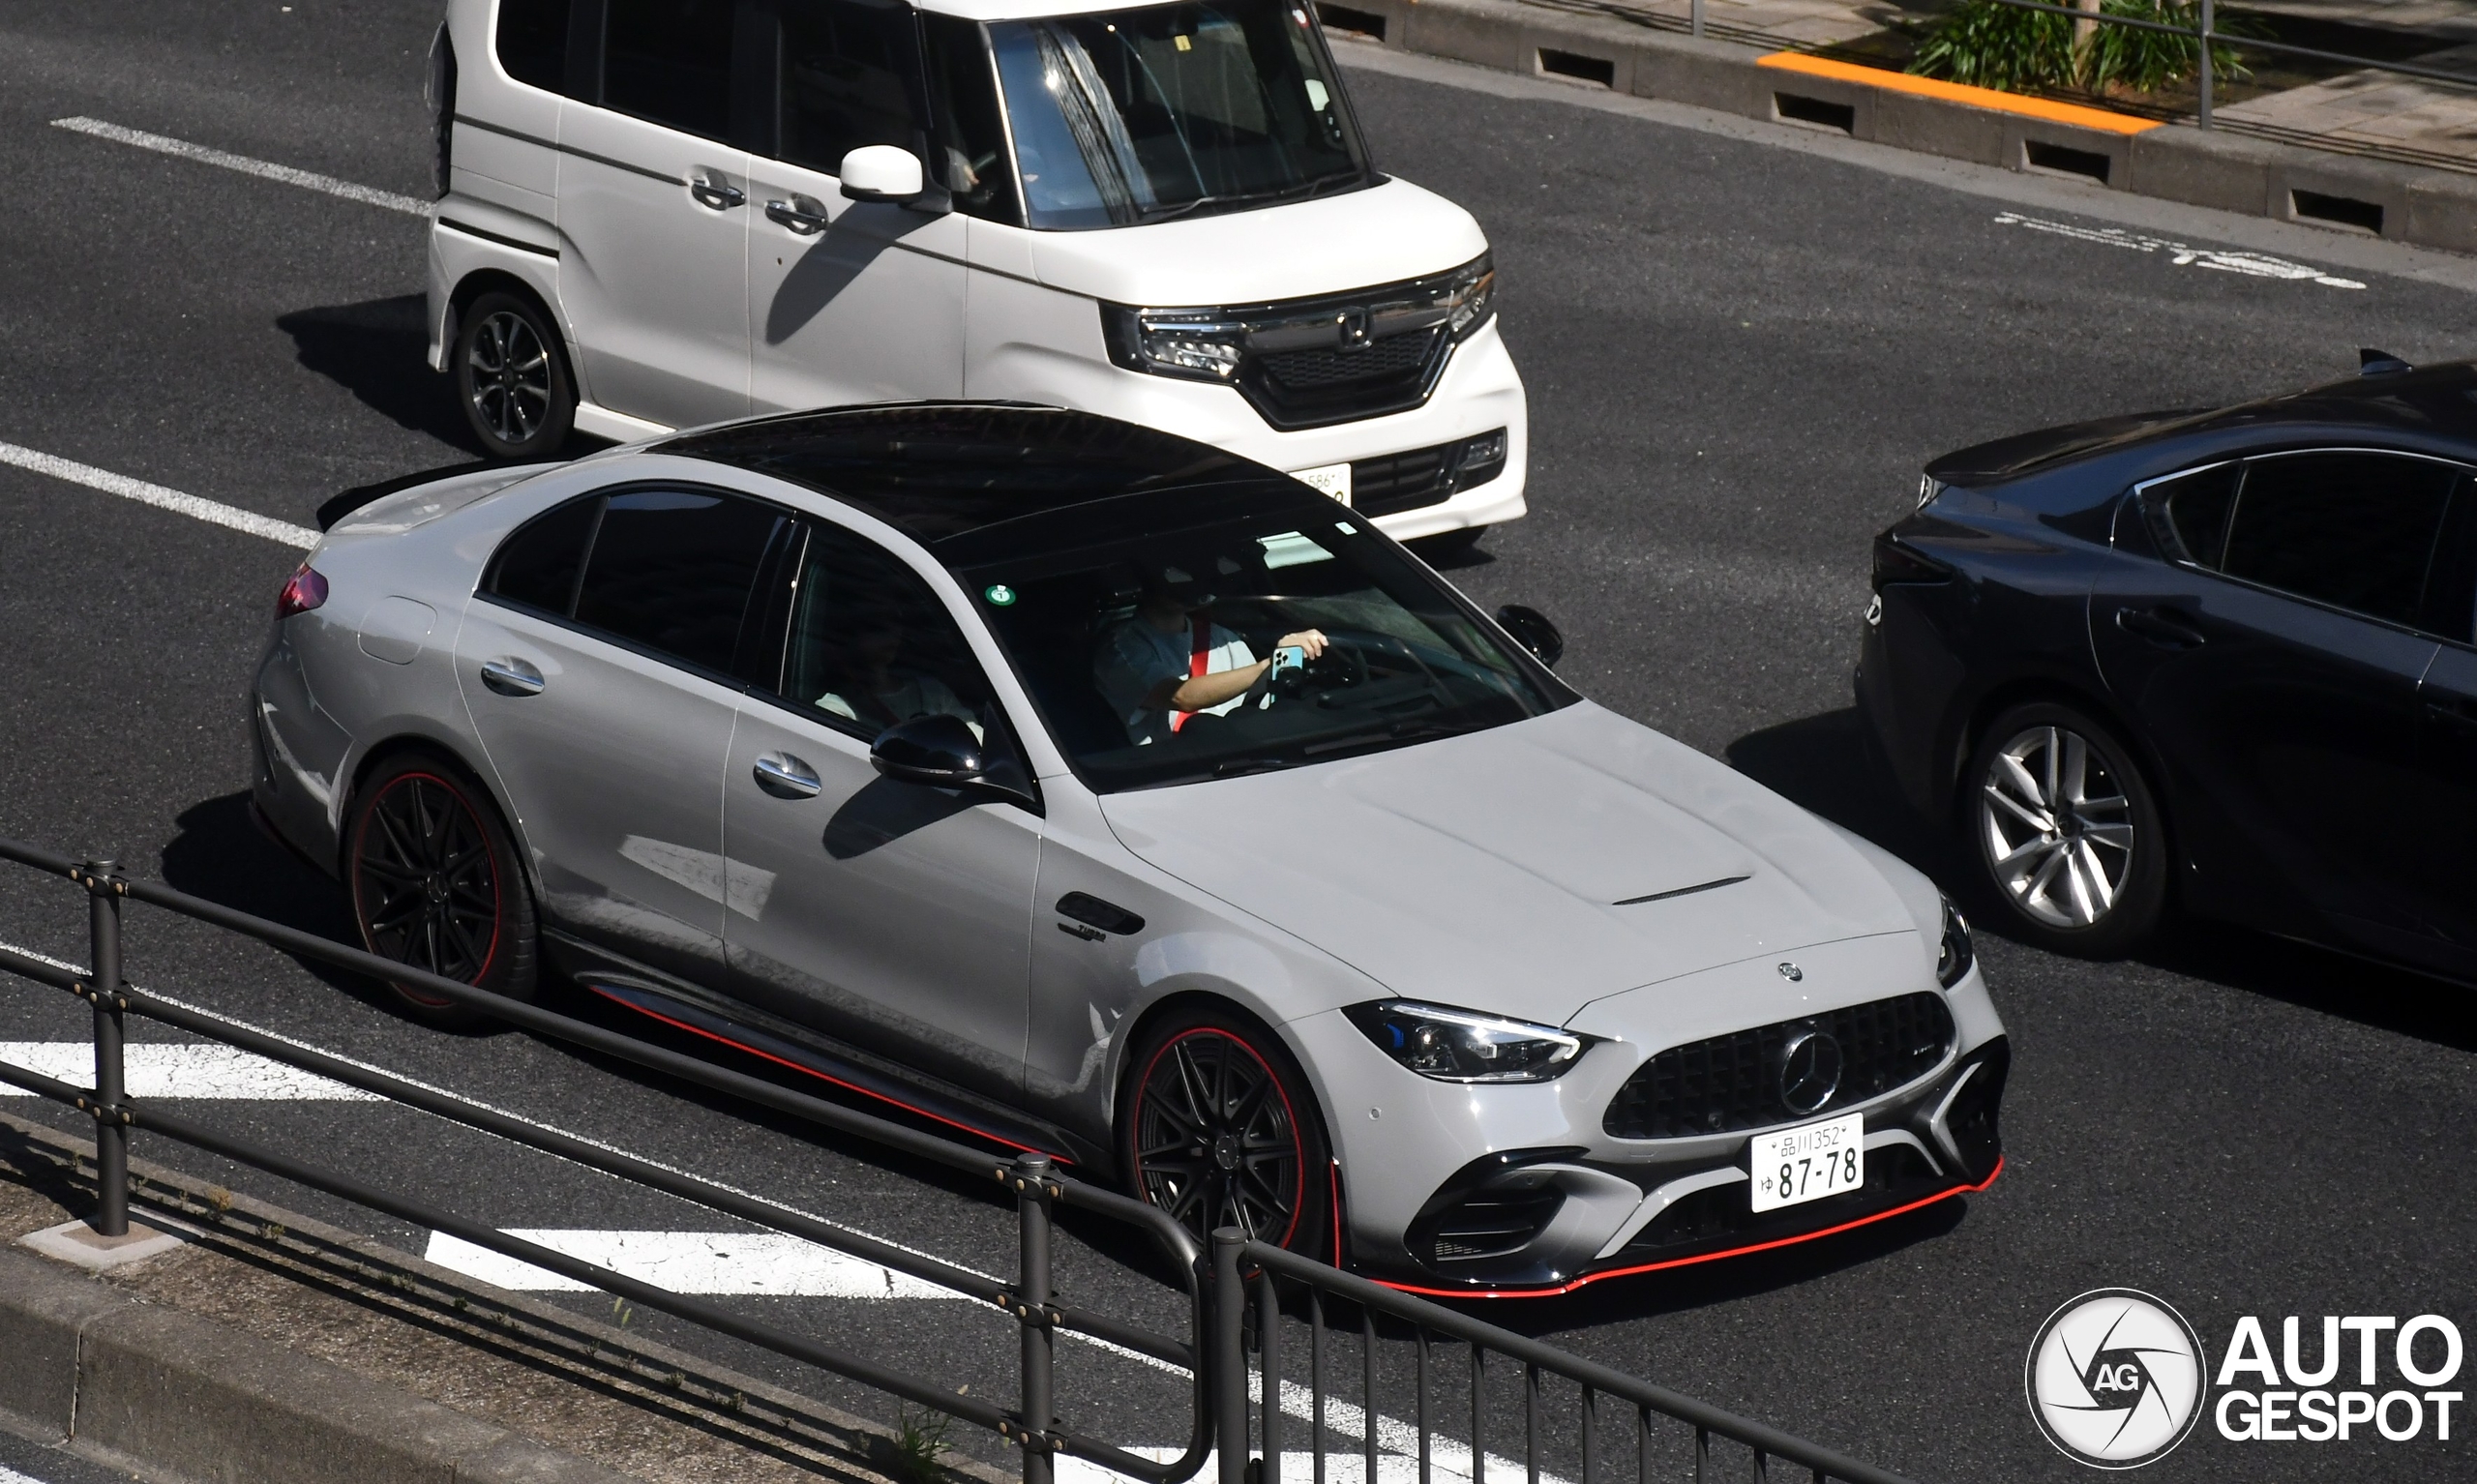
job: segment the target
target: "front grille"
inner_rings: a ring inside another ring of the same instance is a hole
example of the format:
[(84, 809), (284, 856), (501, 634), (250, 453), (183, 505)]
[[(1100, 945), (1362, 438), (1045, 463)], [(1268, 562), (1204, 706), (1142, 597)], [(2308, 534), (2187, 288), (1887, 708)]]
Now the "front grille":
[(1362, 348), (1320, 347), (1275, 351), (1249, 351), (1238, 378), (1239, 389), (1273, 427), (1288, 430), (1412, 409), (1424, 401), (1451, 345), (1449, 331), (1442, 324), (1369, 340)]
[[(1763, 1128), (1816, 1117), (1876, 1097), (1923, 1077), (1941, 1063), (1953, 1046), (1955, 1026), (1942, 994), (1921, 992), (1712, 1038), (1660, 1052), (1633, 1073), (1606, 1110), (1602, 1127), (1613, 1137), (1627, 1139), (1684, 1138)], [(1785, 1054), (1793, 1037), (1808, 1029), (1829, 1035), (1839, 1047), (1843, 1064), (1837, 1089), (1820, 1106), (1800, 1112), (1784, 1102), (1781, 1075)]]

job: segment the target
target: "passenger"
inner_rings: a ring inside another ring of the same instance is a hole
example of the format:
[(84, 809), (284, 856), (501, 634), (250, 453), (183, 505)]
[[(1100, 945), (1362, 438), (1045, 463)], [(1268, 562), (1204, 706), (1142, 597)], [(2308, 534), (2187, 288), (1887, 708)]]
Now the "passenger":
[(975, 714), (944, 683), (932, 674), (895, 663), (902, 650), (904, 637), (900, 625), (881, 620), (859, 630), (844, 648), (838, 688), (821, 696), (815, 703), (822, 710), (880, 729), (923, 716), (945, 714), (966, 722), (977, 738), (982, 732)]
[[(1143, 574), (1143, 595), (1133, 616), (1111, 631), (1094, 656), (1093, 682), (1137, 745), (1147, 745), (1178, 733), (1196, 714), (1227, 715), (1269, 668), (1270, 660), (1258, 660), (1242, 638), (1209, 619), (1204, 610), (1214, 601), (1184, 570), (1169, 567)], [(1322, 655), (1328, 642), (1320, 630), (1310, 629), (1282, 636), (1277, 646), (1298, 646), (1310, 661)]]

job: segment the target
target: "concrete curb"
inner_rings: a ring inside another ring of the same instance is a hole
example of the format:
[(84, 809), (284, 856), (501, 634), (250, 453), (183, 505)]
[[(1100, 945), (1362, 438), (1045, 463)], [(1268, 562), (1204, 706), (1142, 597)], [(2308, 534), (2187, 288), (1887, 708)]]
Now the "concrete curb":
[(2126, 193), (2462, 252), (2477, 252), (2477, 176), (2326, 152), (2223, 132), (2169, 125), (2131, 133), (2090, 128), (2010, 108), (1998, 94), (1985, 106), (1851, 78), (1852, 67), (1825, 75), (1759, 63), (1770, 52), (1732, 42), (1691, 38), (1604, 14), (1579, 14), (1517, 0), (1353, 0), (1346, 6), (1318, 3), (1328, 27), (1392, 50), (1428, 55), (1590, 88), (1667, 101), (2014, 170), (2075, 177)]
[[(196, 1315), (148, 1301), (114, 1283), (0, 1242), (0, 1424), (166, 1484), (250, 1480), (252, 1484), (640, 1484), (635, 1478), (471, 1415)], [(600, 1391), (637, 1392), (653, 1410), (696, 1418), (700, 1428), (756, 1449), (802, 1459), (822, 1477), (846, 1484), (886, 1484), (892, 1429), (624, 1330), (436, 1266), (370, 1238), (217, 1187), (148, 1160), (133, 1159), (133, 1216), (322, 1288), (354, 1291), (365, 1305), (467, 1334), (474, 1345), (538, 1355), (543, 1366)], [(0, 1154), (18, 1166), (39, 1161), (49, 1178), (91, 1192), (93, 1144), (0, 1113)], [(1009, 1484), (1012, 1474), (952, 1452), (939, 1463), (946, 1484)]]

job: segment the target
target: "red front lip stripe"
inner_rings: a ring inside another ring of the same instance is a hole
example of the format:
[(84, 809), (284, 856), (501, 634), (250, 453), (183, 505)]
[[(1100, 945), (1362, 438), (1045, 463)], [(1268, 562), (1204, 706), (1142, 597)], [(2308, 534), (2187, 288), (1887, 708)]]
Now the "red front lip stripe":
[(1388, 1288), (1418, 1295), (1448, 1298), (1524, 1298), (1560, 1296), (1598, 1281), (1717, 1261), (1798, 1244), (1860, 1228), (1927, 1206), (1956, 1195), (1985, 1191), (2001, 1175), (2005, 1158), (2001, 1156), (1985, 1180), (1974, 1185), (1958, 1185), (1911, 1202), (1825, 1229), (1730, 1249), (1588, 1274), (1561, 1286), (1537, 1288), (1445, 1289), (1422, 1287), (1376, 1278), (1370, 1279)]

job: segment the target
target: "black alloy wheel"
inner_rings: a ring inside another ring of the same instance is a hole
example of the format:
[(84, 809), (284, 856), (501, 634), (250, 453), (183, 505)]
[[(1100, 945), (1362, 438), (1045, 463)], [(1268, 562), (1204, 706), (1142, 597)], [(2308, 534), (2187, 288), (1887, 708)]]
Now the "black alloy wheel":
[(1269, 1033), (1230, 1013), (1199, 1009), (1175, 1014), (1153, 1028), (1134, 1061), (1126, 1131), (1126, 1171), (1138, 1196), (1164, 1210), (1203, 1240), (1218, 1227), (1236, 1227), (1251, 1237), (1312, 1255), (1328, 1254), (1332, 1241), (1333, 1174), (1322, 1123), (1296, 1064)]
[(528, 460), (555, 456), (572, 430), (577, 396), (564, 343), (555, 324), (530, 301), (508, 292), (482, 293), (463, 312), (450, 361), (465, 419), (491, 458)]
[[(534, 911), (511, 840), (490, 800), (460, 771), (428, 757), (406, 756), (383, 764), (356, 794), (347, 839), (348, 886), (357, 926), (368, 951), (425, 971), (519, 999), (531, 999), (537, 975)], [(488, 1024), (488, 1016), (430, 992), (394, 982), (390, 987), (412, 1014), (435, 1025), (463, 1027)]]
[(1980, 866), (1978, 897), (1995, 909), (2010, 935), (2054, 952), (2097, 958), (2130, 953), (2148, 937), (2164, 914), (2168, 889), (2167, 840), (2152, 792), (2129, 750), (2105, 727), (2068, 705), (2040, 703), (2012, 708), (1987, 727), (1966, 769), (1958, 817)]

